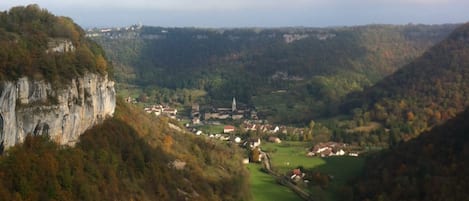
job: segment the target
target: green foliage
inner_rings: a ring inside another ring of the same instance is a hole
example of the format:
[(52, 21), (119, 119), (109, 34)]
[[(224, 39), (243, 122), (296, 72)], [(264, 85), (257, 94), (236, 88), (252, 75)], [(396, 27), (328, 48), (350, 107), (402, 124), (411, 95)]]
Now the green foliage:
[[(360, 122), (377, 121), (381, 123), (388, 129), (390, 138), (380, 138), (381, 142), (389, 141), (392, 146), (401, 141), (405, 141), (415, 137), (420, 133), (432, 127), (453, 117), (469, 105), (469, 78), (469, 45), (468, 40), (469, 24), (465, 24), (457, 29), (446, 39), (432, 48), (420, 57), (390, 76), (379, 82), (374, 86), (361, 93), (350, 95), (344, 105), (345, 109), (354, 111), (354, 119)], [(361, 109), (356, 109), (357, 105)]]
[[(115, 117), (107, 120), (102, 124), (91, 129), (80, 137), (80, 141), (74, 148), (58, 146), (44, 137), (37, 137), (27, 136), (24, 143), (8, 150), (6, 154), (0, 157), (0, 196), (2, 200), (155, 200), (183, 200), (187, 199), (196, 200), (248, 200), (250, 195), (247, 185), (248, 179), (247, 173), (241, 164), (242, 158), (235, 147), (228, 148), (224, 145), (215, 143), (187, 134), (180, 133), (168, 127), (169, 119), (154, 119), (137, 109), (119, 102)], [(177, 162), (186, 163), (181, 167), (177, 168)], [(170, 144), (166, 139), (172, 139)]]
[(469, 109), (452, 119), (448, 120), (445, 124), (434, 127), (431, 131), (423, 133), (417, 138), (401, 144), (390, 150), (370, 156), (367, 160), (365, 167), (364, 174), (354, 184), (354, 192), (353, 196), (354, 200), (464, 200), (468, 198), (469, 178), (469, 173), (467, 168), (469, 165), (469, 136), (468, 138), (469, 126), (467, 123), (469, 119)]
[(311, 194), (323, 200), (337, 200), (343, 188), (346, 188), (348, 182), (361, 174), (364, 164), (364, 159), (361, 157), (354, 157), (342, 156), (322, 158), (316, 157), (310, 157), (306, 156), (307, 150), (311, 148), (311, 144), (303, 142), (285, 142), (285, 141), (280, 144), (266, 143), (262, 145), (264, 150), (275, 150), (275, 152), (270, 152), (272, 165), (275, 172), (286, 175), (290, 174), (293, 169), (300, 167), (305, 174), (306, 172), (306, 177), (311, 183), (305, 186), (304, 187), (311, 192)]
[[(311, 28), (295, 29), (209, 29), (146, 27), (134, 32), (136, 37), (117, 37), (117, 34), (126, 35), (118, 31), (115, 38), (99, 37), (94, 39), (102, 45), (117, 68), (116, 72), (117, 80), (145, 87), (156, 86), (172, 90), (184, 88), (204, 90), (207, 94), (204, 101), (210, 103), (229, 100), (234, 96), (242, 103), (252, 104), (261, 109), (259, 115), (274, 122), (305, 125), (312, 118), (330, 115), (337, 112), (336, 104), (349, 92), (360, 90), (374, 83), (417, 57), (429, 47), (444, 38), (456, 25), (428, 26), (420, 25), (392, 26), (375, 25), (359, 27), (315, 29)], [(289, 43), (285, 42), (284, 34), (309, 34), (307, 38)], [(285, 94), (271, 94), (279, 90), (287, 90)], [(332, 36), (324, 41), (319, 38), (323, 35)], [(278, 101), (271, 101), (273, 96), (278, 97)]]
[[(29, 5), (25, 7), (16, 7), (12, 8), (8, 11), (0, 12), (0, 80), (14, 80), (20, 77), (26, 76), (38, 80), (44, 79), (53, 83), (69, 83), (71, 79), (86, 72), (105, 74), (108, 65), (104, 59), (104, 52), (97, 44), (85, 38), (85, 32), (69, 18), (63, 17), (57, 17), (53, 15), (46, 10), (40, 8), (36, 5)], [(75, 51), (55, 52), (50, 49), (63, 41), (69, 41), (76, 49)]]

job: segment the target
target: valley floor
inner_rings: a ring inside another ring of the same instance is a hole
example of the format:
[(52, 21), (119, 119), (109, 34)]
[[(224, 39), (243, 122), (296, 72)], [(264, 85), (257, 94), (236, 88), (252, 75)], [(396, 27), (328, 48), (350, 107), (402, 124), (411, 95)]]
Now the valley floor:
[[(325, 188), (322, 188), (314, 182), (307, 186), (302, 185), (302, 188), (310, 192), (312, 196), (318, 200), (323, 200), (330, 201), (339, 200), (341, 192), (346, 184), (348, 180), (352, 179), (357, 176), (362, 172), (365, 158), (361, 157), (339, 156), (322, 158), (318, 157), (310, 157), (306, 156), (307, 151), (310, 146), (310, 143), (304, 142), (293, 142), (285, 141), (280, 144), (270, 143), (265, 143), (262, 145), (262, 149), (270, 154), (271, 158), (272, 168), (277, 174), (283, 175), (287, 175), (295, 168), (301, 167), (312, 172), (317, 172), (323, 175), (327, 175), (331, 178)], [(251, 169), (251, 177), (255, 177)], [(266, 174), (265, 175), (267, 176), (272, 177)], [(253, 194), (255, 191), (253, 188)]]
[(247, 166), (250, 172), (250, 180), (251, 190), (253, 197), (253, 201), (301, 201), (303, 200), (299, 197), (292, 191), (288, 188), (277, 183), (274, 178), (261, 170), (261, 164), (254, 164), (252, 163)]

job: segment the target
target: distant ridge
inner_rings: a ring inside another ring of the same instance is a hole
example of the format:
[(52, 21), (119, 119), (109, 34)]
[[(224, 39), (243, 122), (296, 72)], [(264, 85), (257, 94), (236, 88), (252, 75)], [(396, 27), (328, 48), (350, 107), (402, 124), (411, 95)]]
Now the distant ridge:
[[(238, 101), (255, 105), (261, 117), (277, 123), (298, 124), (305, 124), (311, 120), (333, 114), (337, 111), (336, 104), (347, 94), (353, 91), (358, 91), (377, 82), (419, 56), (430, 47), (447, 37), (458, 25), (452, 24), (443, 25), (375, 25), (351, 27), (327, 28), (215, 29), (151, 27), (144, 26), (140, 30), (136, 26), (117, 29), (88, 30), (88, 36), (102, 45), (110, 59), (115, 66), (116, 78), (119, 82), (145, 87), (204, 90), (208, 95), (204, 99), (214, 104), (222, 102), (236, 96)], [(288, 88), (287, 92), (280, 96), (277, 100), (289, 100), (281, 102), (268, 97), (272, 91), (284, 90)]]

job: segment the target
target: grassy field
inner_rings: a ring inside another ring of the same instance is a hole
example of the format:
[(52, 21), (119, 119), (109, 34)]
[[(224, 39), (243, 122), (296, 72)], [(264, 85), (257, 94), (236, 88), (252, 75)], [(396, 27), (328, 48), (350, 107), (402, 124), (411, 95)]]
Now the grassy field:
[(258, 164), (248, 164), (248, 168), (250, 172), (251, 187), (251, 191), (253, 196), (253, 201), (299, 201), (303, 200), (296, 195), (296, 194), (286, 187), (280, 185), (276, 183), (275, 179), (271, 176), (265, 173), (260, 170), (261, 166)]
[(273, 158), (271, 160), (274, 171), (282, 174), (295, 168), (299, 166), (303, 166), (305, 168), (313, 168), (326, 163), (323, 159), (314, 157), (314, 158), (306, 156), (307, 150), (311, 147), (311, 143), (299, 142), (282, 142), (281, 144), (267, 143), (262, 144), (262, 150), (269, 152)]
[(222, 134), (224, 130), (224, 124), (219, 124), (221, 125), (205, 125), (197, 126), (195, 127), (203, 132), (203, 133), (208, 134)]
[(324, 190), (316, 186), (307, 189), (314, 195), (318, 197), (321, 200), (338, 200), (338, 193), (343, 186), (350, 179), (361, 173), (362, 168), (363, 170), (364, 159), (360, 157), (350, 157), (346, 156), (322, 158), (316, 157), (310, 157), (306, 156), (307, 150), (311, 146), (309, 143), (299, 142), (284, 142), (281, 144), (265, 143), (262, 145), (262, 149), (271, 153), (273, 170), (283, 174), (299, 166), (329, 175), (333, 176), (333, 178), (330, 182), (328, 187)]

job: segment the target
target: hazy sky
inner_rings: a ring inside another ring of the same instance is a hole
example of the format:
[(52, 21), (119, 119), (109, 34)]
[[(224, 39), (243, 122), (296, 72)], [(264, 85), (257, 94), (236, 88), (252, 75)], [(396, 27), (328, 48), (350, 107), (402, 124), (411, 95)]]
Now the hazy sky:
[(82, 26), (89, 27), (124, 26), (141, 22), (145, 25), (186, 27), (184, 26), (207, 27), (251, 27), (255, 26), (266, 27), (291, 26), (311, 26), (315, 27), (370, 24), (374, 23), (389, 24), (423, 23), (428, 24), (469, 22), (469, 0), (0, 0), (0, 10), (6, 10), (13, 6), (30, 4), (35, 3), (57, 15), (69, 16)]

